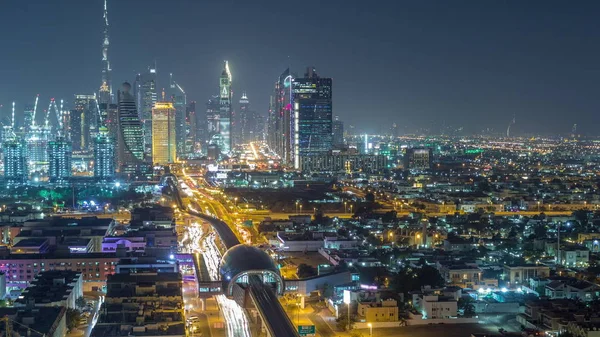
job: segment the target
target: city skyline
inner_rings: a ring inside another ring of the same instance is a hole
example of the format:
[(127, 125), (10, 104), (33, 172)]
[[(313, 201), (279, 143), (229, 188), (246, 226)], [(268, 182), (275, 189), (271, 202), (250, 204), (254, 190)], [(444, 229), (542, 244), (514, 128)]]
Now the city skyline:
[[(270, 42), (267, 32), (279, 36), (284, 33), (273, 30), (275, 24), (255, 23), (262, 20), (234, 20), (234, 27), (222, 27), (227, 39), (215, 39), (201, 28), (216, 27), (218, 20), (203, 13), (222, 9), (220, 4), (200, 4), (178, 1), (169, 4), (174, 17), (182, 19), (158, 31), (136, 18), (159, 18), (160, 1), (150, 1), (147, 6), (137, 6), (132, 2), (108, 3), (110, 26), (110, 55), (113, 89), (124, 81), (133, 82), (137, 73), (143, 72), (148, 63), (157, 62), (158, 89), (168, 88), (168, 74), (173, 72), (192, 100), (202, 101), (216, 92), (214, 78), (219, 75), (221, 60), (229, 60), (232, 73), (236, 74), (233, 86), (235, 102), (244, 90), (261, 116), (266, 116), (273, 81), (289, 65), (298, 74), (307, 66), (312, 66), (336, 80), (336, 114), (348, 124), (361, 128), (361, 132), (377, 133), (386, 132), (386, 122), (392, 117), (402, 132), (425, 129), (437, 134), (444, 126), (463, 127), (467, 134), (493, 128), (495, 133), (503, 133), (515, 114), (516, 122), (511, 131), (515, 135), (530, 133), (569, 133), (573, 124), (578, 124), (580, 133), (595, 135), (593, 124), (598, 122), (592, 82), (597, 72), (593, 66), (598, 50), (591, 32), (596, 25), (589, 13), (594, 12), (597, 5), (588, 3), (575, 8), (556, 2), (548, 3), (542, 10), (531, 4), (509, 3), (486, 6), (465, 2), (451, 6), (436, 2), (432, 4), (395, 4), (385, 8), (343, 7), (336, 3), (321, 4), (319, 12), (309, 21), (325, 22), (326, 34), (314, 35), (317, 26), (304, 32), (297, 28), (287, 32), (296, 38), (288, 44)], [(70, 99), (74, 93), (97, 93), (102, 66), (100, 55), (103, 37), (102, 0), (84, 4), (66, 0), (57, 4), (52, 18), (43, 17), (54, 5), (32, 0), (27, 4), (9, 3), (0, 27), (20, 21), (25, 26), (48, 26), (45, 31), (26, 29), (8, 34), (6, 59), (0, 67), (4, 80), (0, 89), (3, 119), (10, 115), (10, 103), (15, 100), (19, 111), (32, 104), (38, 92), (42, 102), (51, 97)], [(285, 11), (288, 6), (278, 9), (265, 3), (257, 7), (238, 3), (230, 13), (232, 19), (245, 15), (260, 18)], [(32, 58), (38, 48), (48, 52), (46, 58)], [(288, 15), (291, 22), (300, 21), (301, 14)], [(364, 12), (362, 25), (351, 25)], [(191, 20), (192, 13), (201, 13), (198, 21)], [(442, 28), (456, 21), (462, 22), (447, 29)], [(159, 40), (166, 48), (153, 48)], [(70, 43), (69, 39), (81, 41), (78, 45)], [(131, 10), (140, 14), (131, 18)], [(530, 18), (541, 18), (533, 24)], [(62, 34), (70, 38), (57, 39)], [(168, 39), (176, 31), (180, 34)]]

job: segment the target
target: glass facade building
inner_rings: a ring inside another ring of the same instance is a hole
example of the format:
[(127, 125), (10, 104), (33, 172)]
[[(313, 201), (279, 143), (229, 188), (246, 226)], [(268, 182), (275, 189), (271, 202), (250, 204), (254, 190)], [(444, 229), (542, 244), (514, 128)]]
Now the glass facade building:
[(300, 157), (323, 154), (328, 153), (332, 148), (332, 78), (320, 78), (313, 68), (309, 68), (305, 74), (304, 78), (296, 78), (293, 82), (293, 119), (292, 126), (293, 130), (291, 140), (293, 144), (292, 148), (294, 168), (299, 169), (300, 165)]
[(12, 139), (14, 140), (9, 140), (3, 143), (4, 163), (4, 171), (5, 179), (10, 183), (25, 183), (28, 178), (28, 165), (26, 152), (26, 145), (21, 139)]
[(131, 85), (127, 82), (123, 84), (123, 90), (118, 92), (118, 119), (119, 117), (117, 146), (118, 150), (118, 167), (120, 171), (124, 173), (133, 173), (137, 171), (144, 162), (145, 158), (144, 149), (144, 136), (142, 123), (138, 115), (134, 98), (130, 93)]

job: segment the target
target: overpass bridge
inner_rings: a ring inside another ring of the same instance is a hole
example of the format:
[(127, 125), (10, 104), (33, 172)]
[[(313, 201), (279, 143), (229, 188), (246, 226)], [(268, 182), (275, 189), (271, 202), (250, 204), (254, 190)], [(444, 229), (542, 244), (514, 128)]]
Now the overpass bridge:
[[(239, 289), (240, 284), (245, 289), (244, 294), (248, 296), (256, 308), (267, 332), (269, 337), (299, 337), (296, 328), (285, 312), (278, 299), (277, 295), (282, 295), (285, 290), (284, 282), (274, 262), (267, 253), (253, 246), (240, 244), (239, 240), (228, 225), (220, 219), (186, 208), (180, 195), (177, 176), (168, 173), (161, 180), (161, 184), (170, 187), (173, 196), (178, 207), (181, 211), (209, 222), (218, 234), (227, 251), (221, 258), (219, 269), (221, 280), (221, 290), (227, 297), (233, 297), (235, 288)], [(196, 253), (195, 266), (202, 270), (199, 255)], [(216, 293), (216, 284), (211, 281), (212, 290)], [(197, 274), (200, 282), (201, 274)]]

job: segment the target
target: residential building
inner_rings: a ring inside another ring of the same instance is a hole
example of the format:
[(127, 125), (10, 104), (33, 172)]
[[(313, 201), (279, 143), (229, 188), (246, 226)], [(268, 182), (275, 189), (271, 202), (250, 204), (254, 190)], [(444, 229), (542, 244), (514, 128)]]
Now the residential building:
[(358, 304), (357, 310), (359, 317), (367, 322), (393, 322), (398, 321), (398, 310), (397, 301), (392, 299), (385, 299), (387, 300), (373, 301), (359, 301)]
[(149, 67), (147, 71), (136, 76), (135, 85), (135, 94), (137, 101), (137, 112), (139, 112), (139, 116), (137, 116), (141, 123), (143, 138), (143, 143), (144, 153), (149, 156), (151, 154), (152, 136), (152, 109), (157, 101), (156, 69), (156, 65)]
[(427, 292), (418, 292), (412, 294), (412, 303), (416, 310), (418, 310), (422, 315), (422, 319), (442, 319), (456, 317), (458, 312), (457, 301), (454, 297), (448, 296), (444, 296), (435, 292), (425, 291)]
[(14, 303), (14, 307), (26, 307), (33, 302), (35, 306), (54, 307), (62, 306), (73, 309), (77, 309), (76, 300), (83, 296), (83, 279), (81, 273), (68, 270), (52, 270), (39, 273), (30, 283), (28, 287), (23, 291), (19, 297)]
[(429, 170), (432, 166), (432, 162), (433, 156), (432, 149), (428, 148), (408, 148), (404, 157), (404, 170)]
[(549, 267), (544, 265), (530, 264), (525, 264), (521, 265), (512, 265), (514, 266), (506, 265), (504, 267), (504, 280), (508, 282), (512, 285), (524, 284), (528, 284), (531, 278), (540, 277), (545, 277), (549, 276), (550, 271)]
[(22, 140), (17, 139), (4, 142), (3, 146), (4, 162), (4, 176), (8, 183), (24, 183), (27, 181), (29, 172), (28, 169), (28, 162), (25, 143)]
[(103, 126), (99, 128), (99, 132), (94, 143), (94, 177), (99, 180), (110, 180), (114, 178), (115, 174), (115, 166), (116, 162), (115, 155), (115, 143), (108, 130), (109, 129)]
[(72, 144), (63, 137), (58, 136), (55, 141), (51, 141), (48, 143), (49, 175), (50, 182), (66, 182), (71, 177), (72, 173), (71, 161), (72, 155)]
[[(67, 333), (66, 318), (66, 307), (62, 306), (56, 307), (27, 307), (23, 308), (11, 307), (0, 308), (0, 316), (5, 317), (12, 322), (11, 327), (13, 331), (13, 336), (32, 336), (41, 333), (45, 337), (65, 337)], [(1, 333), (5, 332), (3, 323)]]

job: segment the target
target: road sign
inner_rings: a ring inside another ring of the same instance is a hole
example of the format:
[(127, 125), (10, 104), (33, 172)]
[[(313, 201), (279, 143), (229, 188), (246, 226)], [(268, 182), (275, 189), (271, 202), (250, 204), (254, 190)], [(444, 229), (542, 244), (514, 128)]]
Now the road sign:
[(298, 328), (298, 332), (300, 336), (315, 336), (316, 332), (316, 330), (315, 325), (299, 325)]

